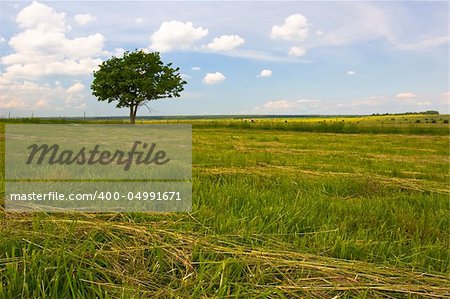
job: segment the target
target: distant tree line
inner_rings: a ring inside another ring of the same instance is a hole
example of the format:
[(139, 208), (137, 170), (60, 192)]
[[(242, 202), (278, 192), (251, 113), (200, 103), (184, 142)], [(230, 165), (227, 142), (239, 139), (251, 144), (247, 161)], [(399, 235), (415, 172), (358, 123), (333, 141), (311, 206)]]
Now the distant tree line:
[(429, 111), (418, 112), (414, 112), (396, 113), (387, 113), (381, 114), (377, 113), (373, 113), (372, 116), (390, 115), (417, 115), (421, 114), (434, 115), (439, 115), (439, 111), (431, 110), (427, 110)]

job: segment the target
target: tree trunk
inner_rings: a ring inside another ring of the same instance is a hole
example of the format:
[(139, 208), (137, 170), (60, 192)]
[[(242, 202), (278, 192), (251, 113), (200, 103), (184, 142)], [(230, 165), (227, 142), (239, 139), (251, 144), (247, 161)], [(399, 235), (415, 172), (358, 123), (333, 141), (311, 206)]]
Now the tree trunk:
[(138, 105), (135, 105), (134, 111), (133, 114), (133, 125), (135, 123), (137, 111), (138, 109)]
[(135, 116), (134, 111), (134, 106), (132, 103), (130, 106), (130, 123), (133, 124), (134, 124), (134, 114)]

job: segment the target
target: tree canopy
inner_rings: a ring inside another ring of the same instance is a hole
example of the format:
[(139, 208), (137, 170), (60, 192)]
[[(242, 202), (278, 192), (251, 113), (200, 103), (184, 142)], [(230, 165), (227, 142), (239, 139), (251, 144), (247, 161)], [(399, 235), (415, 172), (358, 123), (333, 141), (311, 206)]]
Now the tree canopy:
[(163, 64), (159, 52), (147, 53), (142, 50), (137, 50), (133, 52), (125, 52), (123, 57), (113, 57), (102, 63), (97, 71), (94, 71), (94, 79), (91, 87), (93, 95), (97, 97), (99, 101), (117, 102), (116, 107), (119, 108), (128, 107), (130, 110), (130, 122), (135, 123), (136, 115), (138, 108), (144, 105), (149, 101), (165, 98), (179, 97), (187, 82), (183, 80), (179, 72), (179, 68), (172, 67), (172, 63)]

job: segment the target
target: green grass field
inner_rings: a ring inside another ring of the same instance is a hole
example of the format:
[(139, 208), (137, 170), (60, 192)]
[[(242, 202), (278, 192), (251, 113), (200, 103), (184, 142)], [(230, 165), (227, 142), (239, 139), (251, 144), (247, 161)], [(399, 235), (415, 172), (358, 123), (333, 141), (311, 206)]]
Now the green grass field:
[[(33, 213), (9, 213), (2, 210), (0, 217), (0, 298), (200, 298), (204, 297), (263, 298), (450, 298), (450, 209), (449, 136), (448, 115), (407, 115), (348, 118), (228, 119), (182, 120), (193, 124), (193, 208), (191, 213)], [(0, 165), (4, 168), (4, 121), (0, 129)], [(4, 171), (1, 171), (0, 191), (4, 190)], [(49, 120), (20, 120), (20, 122), (53, 122)], [(180, 122), (175, 120), (161, 120), (156, 122)]]

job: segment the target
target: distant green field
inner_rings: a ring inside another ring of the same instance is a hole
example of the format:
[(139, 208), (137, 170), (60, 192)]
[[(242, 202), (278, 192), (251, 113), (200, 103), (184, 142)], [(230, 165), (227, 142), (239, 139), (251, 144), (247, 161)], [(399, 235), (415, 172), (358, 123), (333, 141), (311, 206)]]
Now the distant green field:
[[(1, 212), (0, 247), (0, 298), (7, 298), (181, 298), (222, 297), (253, 298), (354, 298), (448, 298), (450, 281), (450, 172), (449, 115), (395, 115), (397, 116), (246, 119), (216, 119), (139, 121), (144, 123), (188, 122), (193, 124), (193, 209), (191, 213), (37, 213), (33, 214)], [(0, 127), (0, 167), (4, 169), (4, 126), (6, 119)], [(70, 120), (7, 120), (11, 122), (70, 122)], [(4, 170), (0, 174), (0, 191), (4, 191)], [(98, 123), (121, 122), (117, 120), (94, 120)]]

